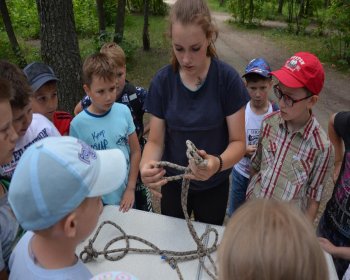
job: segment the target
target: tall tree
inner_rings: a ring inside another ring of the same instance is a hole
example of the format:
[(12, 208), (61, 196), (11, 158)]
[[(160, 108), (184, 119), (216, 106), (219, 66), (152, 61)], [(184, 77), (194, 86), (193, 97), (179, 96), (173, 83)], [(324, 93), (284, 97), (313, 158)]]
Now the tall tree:
[(115, 42), (118, 44), (119, 44), (122, 42), (123, 38), (124, 28), (125, 12), (126, 0), (118, 0), (117, 13), (115, 28), (114, 41)]
[(284, 2), (284, 0), (278, 0), (278, 8), (277, 13), (281, 15), (282, 15), (283, 6)]
[(25, 67), (27, 64), (25, 58), (22, 53), (14, 32), (12, 25), (11, 19), (8, 10), (7, 5), (5, 0), (0, 0), (0, 10), (3, 20), (5, 27), (6, 32), (8, 37), (13, 51), (16, 56), (18, 63), (21, 68)]
[(81, 60), (75, 26), (72, 0), (36, 0), (40, 7), (40, 15), (41, 54), (43, 61), (51, 66), (60, 80), (58, 84), (58, 92), (60, 104), (60, 108), (64, 109), (68, 111), (72, 111), (75, 105), (80, 99), (83, 94), (82, 83)]
[(143, 35), (143, 49), (146, 51), (150, 50), (150, 45), (149, 28), (148, 30), (149, 22), (149, 0), (144, 0), (144, 18)]
[(99, 25), (99, 31), (100, 35), (105, 33), (106, 29), (105, 17), (104, 4), (104, 0), (96, 0), (97, 9)]

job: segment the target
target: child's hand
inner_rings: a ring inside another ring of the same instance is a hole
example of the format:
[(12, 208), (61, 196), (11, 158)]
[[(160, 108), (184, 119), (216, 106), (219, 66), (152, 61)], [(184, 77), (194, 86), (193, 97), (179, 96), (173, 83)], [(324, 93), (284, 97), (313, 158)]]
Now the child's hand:
[(126, 212), (133, 206), (135, 199), (135, 191), (134, 189), (130, 189), (126, 188), (123, 195), (122, 202), (121, 200), (119, 211)]
[(250, 158), (252, 157), (255, 152), (257, 148), (257, 145), (248, 145), (246, 148), (246, 152), (245, 156), (249, 157)]
[(337, 247), (327, 239), (325, 238), (319, 237), (318, 239), (321, 246), (325, 251), (332, 255), (334, 255), (336, 253)]

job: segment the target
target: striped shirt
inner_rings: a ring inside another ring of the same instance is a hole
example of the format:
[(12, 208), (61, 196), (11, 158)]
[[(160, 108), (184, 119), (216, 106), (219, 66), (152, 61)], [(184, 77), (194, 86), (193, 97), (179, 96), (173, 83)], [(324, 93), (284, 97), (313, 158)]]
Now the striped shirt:
[(297, 204), (299, 208), (305, 211), (307, 206), (307, 200), (310, 199), (320, 201), (323, 189), (330, 175), (334, 158), (332, 146), (327, 135), (321, 127), (316, 118), (312, 115), (305, 126), (294, 132), (289, 132), (286, 125), (279, 112), (274, 112), (266, 117), (262, 124), (257, 150), (255, 154), (252, 158), (252, 168), (258, 172), (252, 177), (247, 190), (247, 199), (258, 198), (272, 198), (287, 201), (292, 201)]

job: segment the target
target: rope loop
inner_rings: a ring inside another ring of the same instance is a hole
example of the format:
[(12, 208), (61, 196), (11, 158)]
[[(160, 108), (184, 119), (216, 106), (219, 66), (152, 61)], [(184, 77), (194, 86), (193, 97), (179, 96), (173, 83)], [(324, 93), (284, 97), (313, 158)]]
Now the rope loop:
[[(198, 237), (187, 211), (187, 199), (190, 182), (191, 181), (183, 176), (186, 174), (190, 174), (191, 172), (190, 168), (177, 165), (172, 163), (162, 161), (157, 163), (157, 167), (167, 167), (174, 168), (185, 173), (179, 175), (168, 177), (164, 177), (169, 181), (182, 179), (181, 202), (187, 226), (193, 239), (197, 245), (197, 250), (178, 252), (179, 251), (162, 250), (152, 243), (142, 238), (131, 235), (127, 235), (123, 229), (118, 225), (111, 221), (105, 221), (100, 224), (92, 239), (90, 239), (88, 244), (80, 254), (80, 259), (85, 263), (96, 259), (99, 255), (103, 255), (108, 260), (113, 261), (117, 261), (121, 259), (129, 253), (135, 252), (137, 253), (159, 255), (163, 261), (167, 262), (172, 269), (176, 270), (178, 276), (180, 280), (183, 279), (181, 272), (178, 265), (179, 262), (188, 261), (198, 259), (200, 264), (209, 276), (215, 280), (217, 279), (217, 268), (211, 254), (217, 250), (219, 234), (216, 229), (212, 228), (207, 229), (200, 237)], [(102, 228), (107, 224), (111, 225), (121, 233), (121, 236), (114, 238), (107, 243), (101, 252), (96, 251), (93, 246), (94, 243)], [(207, 165), (207, 160), (205, 160), (200, 156), (196, 147), (190, 140), (186, 140), (187, 149), (186, 154), (189, 160), (194, 160), (195, 164), (203, 166)], [(134, 248), (130, 247), (130, 240), (135, 240), (149, 247), (148, 249)], [(125, 248), (110, 249), (111, 245), (123, 240), (125, 241)], [(204, 245), (205, 240), (209, 240), (211, 232), (215, 234), (215, 239), (210, 247)], [(214, 274), (209, 270), (204, 263), (204, 259), (206, 256), (214, 270)]]

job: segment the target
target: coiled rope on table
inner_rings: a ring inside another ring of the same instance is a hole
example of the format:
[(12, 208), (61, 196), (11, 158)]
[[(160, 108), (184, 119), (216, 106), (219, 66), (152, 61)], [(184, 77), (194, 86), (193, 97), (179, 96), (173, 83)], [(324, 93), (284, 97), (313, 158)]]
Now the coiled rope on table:
[[(217, 279), (217, 268), (211, 254), (217, 250), (218, 244), (218, 239), (219, 235), (216, 229), (212, 228), (207, 228), (203, 234), (199, 237), (191, 221), (187, 211), (187, 199), (190, 182), (190, 179), (187, 179), (185, 175), (191, 174), (190, 168), (177, 165), (172, 163), (162, 161), (157, 163), (157, 167), (169, 167), (185, 172), (182, 174), (165, 178), (169, 181), (182, 179), (181, 202), (187, 226), (197, 246), (197, 250), (183, 251), (162, 250), (152, 243), (140, 237), (132, 235), (127, 235), (123, 229), (112, 221), (105, 221), (100, 224), (92, 239), (88, 240), (88, 244), (80, 254), (80, 258), (84, 263), (89, 262), (101, 255), (103, 255), (107, 260), (114, 261), (118, 261), (131, 252), (146, 254), (153, 254), (160, 255), (162, 260), (166, 261), (174, 270), (175, 268), (180, 280), (184, 279), (177, 263), (198, 259), (202, 267), (212, 279)], [(110, 225), (118, 229), (122, 235), (110, 240), (105, 246), (102, 251), (97, 251), (93, 246), (101, 230), (106, 225)], [(193, 159), (196, 165), (203, 166), (207, 166), (207, 161), (200, 156), (196, 147), (191, 141), (187, 140), (186, 142), (187, 150), (186, 154), (189, 159)], [(135, 240), (147, 245), (151, 249), (130, 248), (130, 240)], [(203, 244), (204, 239), (209, 237), (212, 232), (216, 238), (213, 243), (209, 248)], [(117, 242), (124, 240), (126, 244), (124, 248), (112, 249), (108, 248)], [(207, 268), (204, 262), (206, 256), (214, 269), (214, 273)]]

